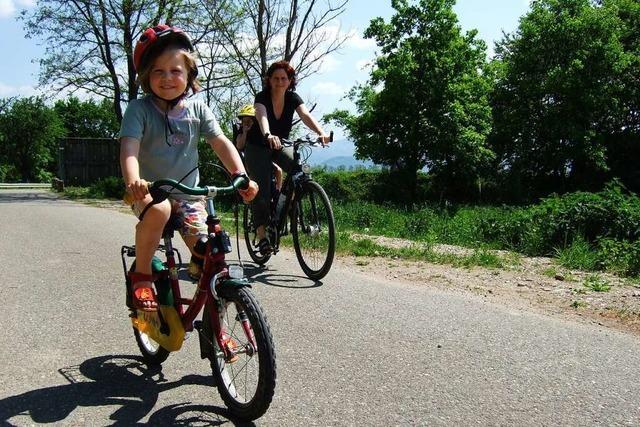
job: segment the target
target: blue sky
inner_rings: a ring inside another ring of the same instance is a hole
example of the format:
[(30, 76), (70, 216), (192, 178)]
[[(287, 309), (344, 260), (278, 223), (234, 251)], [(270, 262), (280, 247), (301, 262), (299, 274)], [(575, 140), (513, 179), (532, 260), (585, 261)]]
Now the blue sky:
[[(363, 40), (361, 36), (371, 19), (379, 16), (388, 20), (393, 10), (390, 5), (391, 0), (350, 0), (346, 11), (334, 24), (337, 31), (352, 32), (353, 36), (347, 45), (341, 52), (332, 54), (327, 60), (320, 71), (302, 82), (298, 90), (307, 103), (317, 102), (316, 116), (332, 111), (336, 108), (350, 107), (350, 103), (343, 99), (344, 93), (357, 83), (366, 81), (369, 73), (361, 68), (375, 56), (375, 44), (370, 40)], [(29, 96), (34, 94), (38, 69), (37, 60), (44, 50), (37, 40), (25, 39), (21, 24), (15, 20), (20, 9), (34, 7), (36, 0), (0, 0), (0, 22), (5, 29), (4, 36), (0, 38), (0, 51), (3, 55), (3, 63), (0, 67), (0, 98), (10, 96)], [(476, 29), (492, 51), (493, 42), (500, 39), (503, 31), (508, 32), (514, 31), (518, 24), (518, 20), (529, 8), (529, 0), (458, 0), (455, 9), (461, 25), (464, 30)]]

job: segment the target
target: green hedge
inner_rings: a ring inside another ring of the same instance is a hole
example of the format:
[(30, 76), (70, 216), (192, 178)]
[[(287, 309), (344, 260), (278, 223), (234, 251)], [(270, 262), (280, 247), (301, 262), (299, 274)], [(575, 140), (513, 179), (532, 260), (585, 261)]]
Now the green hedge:
[[(341, 202), (332, 197), (338, 230), (363, 230), (371, 234), (466, 246), (513, 250), (531, 256), (562, 256), (580, 259), (584, 268), (612, 270), (628, 275), (640, 275), (640, 198), (614, 182), (598, 193), (579, 192), (543, 199), (539, 204), (526, 207), (488, 207), (466, 206), (441, 208), (434, 205), (424, 204), (420, 207), (406, 208), (380, 205), (366, 200)], [(589, 252), (588, 256), (575, 257), (575, 253)], [(341, 179), (333, 181), (344, 184)]]

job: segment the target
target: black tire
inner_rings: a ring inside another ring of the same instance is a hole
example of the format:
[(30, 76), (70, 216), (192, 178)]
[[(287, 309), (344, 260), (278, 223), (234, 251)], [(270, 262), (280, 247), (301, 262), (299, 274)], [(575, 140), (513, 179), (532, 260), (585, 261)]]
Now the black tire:
[(255, 227), (253, 223), (253, 219), (252, 210), (250, 205), (244, 205), (243, 222), (243, 228), (245, 241), (247, 250), (252, 260), (259, 265), (263, 265), (271, 259), (271, 254), (265, 255), (261, 254), (257, 247), (258, 242), (256, 236)]
[(293, 204), (293, 210), (291, 220), (291, 229), (296, 256), (304, 273), (311, 279), (318, 280), (324, 277), (329, 272), (334, 258), (336, 242), (334, 217), (331, 205), (323, 188), (317, 182), (309, 181), (302, 184), (302, 191), (299, 191)]
[(152, 339), (146, 334), (141, 332), (134, 327), (134, 335), (139, 349), (146, 364), (150, 366), (154, 366), (161, 365), (169, 356), (170, 352), (162, 347), (161, 345)]
[[(227, 364), (214, 336), (207, 337), (213, 345), (213, 351), (211, 357), (211, 367), (220, 396), (233, 416), (244, 421), (255, 420), (264, 414), (269, 407), (273, 397), (276, 383), (276, 358), (272, 335), (266, 318), (261, 307), (248, 288), (232, 287), (220, 293), (225, 309), (221, 316), (226, 331), (234, 340), (241, 351), (237, 353), (238, 360)], [(242, 327), (239, 317), (245, 314), (257, 343), (257, 352), (250, 343)], [(209, 307), (206, 307), (203, 316), (203, 322), (210, 322)], [(203, 331), (212, 331), (211, 325), (203, 325)]]

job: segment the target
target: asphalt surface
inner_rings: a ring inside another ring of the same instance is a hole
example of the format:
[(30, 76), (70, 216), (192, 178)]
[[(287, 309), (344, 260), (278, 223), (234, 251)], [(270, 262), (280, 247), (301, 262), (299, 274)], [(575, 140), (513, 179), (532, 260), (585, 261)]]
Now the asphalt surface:
[[(461, 425), (640, 425), (640, 339), (597, 326), (576, 323), (491, 304), (476, 296), (448, 293), (425, 286), (399, 284), (376, 274), (374, 265), (366, 276), (338, 263), (321, 283), (305, 279), (292, 253), (281, 252), (264, 271), (248, 263), (257, 296), (269, 318), (276, 345), (278, 381), (274, 400), (267, 414), (254, 423), (262, 426)], [(234, 425), (215, 389), (211, 387), (209, 365), (199, 358), (197, 337), (189, 338), (180, 352), (171, 355), (160, 371), (151, 371), (141, 362), (124, 305), (123, 271), (120, 259), (120, 245), (131, 243), (136, 220), (132, 215), (60, 200), (47, 191), (0, 191), (0, 257), (4, 270), (0, 283), (0, 299), (3, 303), (0, 334), (0, 425), (33, 425), (46, 422), (58, 425)]]

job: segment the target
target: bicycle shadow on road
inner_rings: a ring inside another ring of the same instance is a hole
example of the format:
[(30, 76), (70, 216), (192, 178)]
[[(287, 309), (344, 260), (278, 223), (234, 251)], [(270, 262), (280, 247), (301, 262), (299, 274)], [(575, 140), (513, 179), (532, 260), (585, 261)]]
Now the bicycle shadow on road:
[(324, 283), (319, 280), (313, 280), (301, 275), (297, 275), (277, 273), (265, 266), (244, 262), (244, 271), (245, 277), (255, 282), (261, 283), (268, 286), (295, 289), (307, 289), (321, 287)]
[[(136, 425), (174, 425), (195, 423), (209, 425), (218, 425), (230, 422), (236, 425), (254, 426), (254, 423), (242, 423), (234, 421), (225, 408), (209, 405), (182, 403), (169, 405), (155, 410), (150, 416), (147, 423), (139, 422), (152, 411), (162, 392), (185, 385), (213, 386), (212, 376), (188, 375), (177, 381), (166, 381), (160, 367), (151, 370), (143, 362), (141, 357), (126, 355), (109, 355), (89, 359), (78, 366), (74, 366), (58, 369), (59, 373), (68, 380), (69, 384), (47, 387), (0, 400), (0, 424), (4, 425), (16, 416), (22, 419), (26, 416), (32, 419), (26, 423), (51, 423), (63, 421), (78, 407), (117, 407), (109, 417), (113, 424)], [(96, 420), (99, 425), (106, 425), (110, 423)]]

